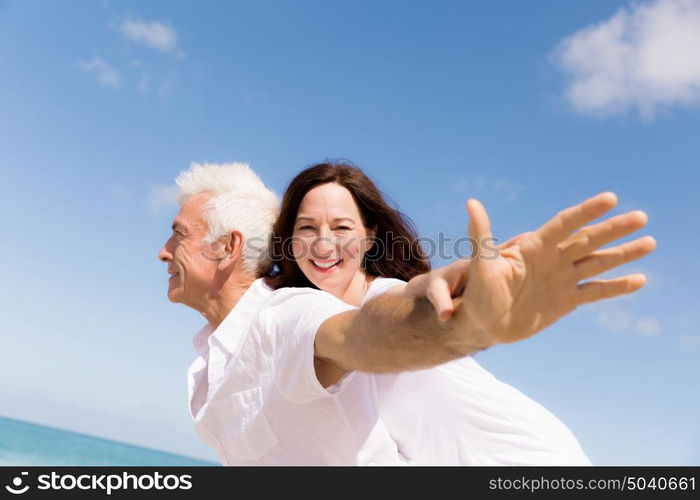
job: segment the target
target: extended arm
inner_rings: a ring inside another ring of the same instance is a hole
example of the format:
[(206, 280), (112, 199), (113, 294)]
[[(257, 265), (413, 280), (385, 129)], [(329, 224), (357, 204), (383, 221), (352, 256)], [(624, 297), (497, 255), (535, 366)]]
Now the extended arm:
[(447, 321), (440, 321), (434, 311), (432, 304), (426, 299), (387, 293), (370, 300), (358, 310), (345, 312), (330, 318), (321, 325), (316, 337), (316, 356), (327, 363), (333, 364), (344, 371), (355, 370), (370, 372), (394, 372), (432, 367), (476, 352), (492, 346), (495, 342), (488, 332), (478, 329), (462, 314), (456, 314)]
[(645, 276), (636, 274), (610, 280), (580, 282), (648, 254), (655, 248), (654, 238), (645, 237), (602, 250), (598, 248), (646, 225), (646, 214), (637, 211), (610, 218), (600, 223), (582, 227), (612, 209), (618, 201), (613, 193), (602, 193), (577, 205), (562, 211), (537, 230), (519, 235), (500, 246), (495, 255), (492, 247), (484, 246), (493, 242), (487, 212), (477, 200), (467, 203), (470, 218), (469, 233), (478, 250), (470, 261), (460, 261), (412, 280), (401, 294), (385, 294), (370, 301), (359, 310), (343, 313), (328, 319), (317, 331), (315, 350), (320, 361), (319, 381), (326, 374), (331, 382), (349, 370), (388, 372), (419, 369), (437, 365), (498, 344), (522, 340), (544, 329), (582, 304), (633, 292), (643, 287)]

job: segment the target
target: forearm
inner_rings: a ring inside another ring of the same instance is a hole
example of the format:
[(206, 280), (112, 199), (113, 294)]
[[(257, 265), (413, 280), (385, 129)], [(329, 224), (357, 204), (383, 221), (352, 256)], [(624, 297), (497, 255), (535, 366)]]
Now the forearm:
[(458, 308), (453, 317), (448, 321), (439, 321), (432, 305), (427, 299), (407, 297), (402, 295), (384, 294), (368, 302), (350, 318), (345, 327), (344, 344), (354, 369), (369, 372), (395, 372), (428, 368), (460, 358), (490, 347), (494, 342), (486, 332), (482, 331), (466, 318), (462, 308)]

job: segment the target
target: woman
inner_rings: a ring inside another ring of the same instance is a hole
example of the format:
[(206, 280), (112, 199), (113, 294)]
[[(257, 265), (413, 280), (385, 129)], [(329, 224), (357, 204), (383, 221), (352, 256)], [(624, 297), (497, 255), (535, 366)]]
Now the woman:
[[(426, 464), (493, 464), (503, 465), (590, 464), (575, 438), (566, 426), (544, 408), (515, 389), (499, 381), (475, 362), (471, 356), (430, 369), (394, 374), (375, 374), (376, 400), (379, 415), (407, 463)], [(304, 170), (292, 180), (282, 200), (281, 214), (273, 230), (273, 254), (276, 258), (277, 274), (271, 281), (272, 286), (311, 286), (328, 292), (346, 302), (357, 306), (382, 293), (401, 293), (408, 280), (428, 271), (429, 261), (417, 242), (416, 231), (406, 217), (388, 205), (375, 185), (359, 168), (346, 164), (320, 163)], [(338, 390), (347, 380), (340, 372), (321, 383), (331, 391)]]

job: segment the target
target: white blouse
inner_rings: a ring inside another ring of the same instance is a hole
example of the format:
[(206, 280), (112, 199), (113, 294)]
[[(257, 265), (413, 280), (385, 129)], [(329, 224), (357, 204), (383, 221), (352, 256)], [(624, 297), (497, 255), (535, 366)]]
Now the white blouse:
[[(556, 417), (542, 406), (511, 386), (500, 381), (469, 356), (433, 368), (396, 374), (375, 374), (380, 416), (396, 443), (400, 452), (410, 464), (530, 465), (591, 465), (573, 433)], [(365, 297), (365, 302), (404, 282), (396, 279), (376, 278)]]

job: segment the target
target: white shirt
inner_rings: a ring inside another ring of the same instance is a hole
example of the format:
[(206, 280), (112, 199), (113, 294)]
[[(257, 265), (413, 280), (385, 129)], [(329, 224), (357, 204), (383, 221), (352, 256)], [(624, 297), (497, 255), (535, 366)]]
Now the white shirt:
[(331, 316), (355, 308), (324, 292), (308, 288), (284, 288), (274, 291), (257, 279), (215, 331), (208, 324), (192, 339), (198, 356), (188, 371), (190, 411), (199, 435), (216, 450), (224, 465), (314, 465), (405, 464), (378, 414), (376, 389), (373, 375), (354, 371), (330, 389), (325, 389), (317, 380), (313, 363), (315, 335), (321, 323)]
[[(511, 386), (498, 380), (470, 356), (429, 369), (395, 374), (375, 375), (378, 396), (379, 414), (403, 456), (412, 464), (528, 465), (591, 465), (575, 437), (567, 427), (549, 411)], [(375, 278), (363, 301), (368, 300), (404, 282), (396, 279)]]
[[(307, 288), (285, 288), (274, 291), (257, 279), (215, 331), (208, 324), (192, 339), (198, 356), (188, 371), (190, 411), (199, 435), (216, 450), (224, 465), (328, 465), (402, 464), (584, 465), (590, 463), (570, 431), (551, 413), (510, 386), (499, 381), (469, 357), (426, 370), (380, 375), (351, 371), (339, 384), (325, 390), (317, 380), (313, 363), (315, 335), (323, 320), (353, 307), (324, 292)], [(365, 301), (402, 282), (398, 280), (375, 278)]]

